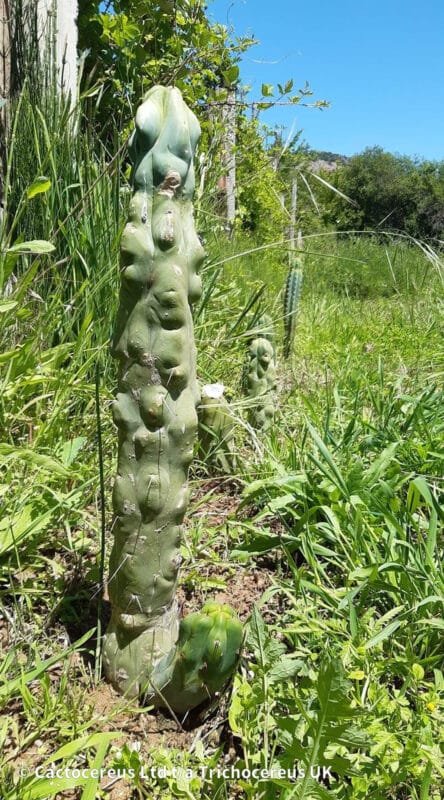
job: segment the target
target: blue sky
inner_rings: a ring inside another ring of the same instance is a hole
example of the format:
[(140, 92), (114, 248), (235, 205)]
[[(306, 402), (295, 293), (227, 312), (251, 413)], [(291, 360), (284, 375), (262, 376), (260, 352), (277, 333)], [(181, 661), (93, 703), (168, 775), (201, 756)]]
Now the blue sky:
[(277, 84), (294, 77), (296, 88), (308, 81), (316, 99), (328, 99), (332, 107), (323, 111), (298, 107), (268, 110), (261, 115), (264, 122), (304, 129), (303, 138), (314, 148), (350, 155), (372, 145), (379, 145), (392, 152), (434, 159), (444, 159), (444, 0), (303, 0), (208, 0), (208, 13), (215, 20), (233, 25), (236, 35), (251, 33), (262, 43), (246, 53), (241, 66), (241, 81), (253, 85), (253, 96), (259, 96), (262, 82)]

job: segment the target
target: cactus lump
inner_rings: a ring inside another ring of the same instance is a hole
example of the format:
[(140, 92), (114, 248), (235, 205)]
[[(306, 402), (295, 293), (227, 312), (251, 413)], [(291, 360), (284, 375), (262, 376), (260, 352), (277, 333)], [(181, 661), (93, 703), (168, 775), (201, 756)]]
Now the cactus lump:
[(179, 90), (154, 86), (137, 110), (135, 131), (130, 142), (134, 193), (121, 243), (121, 280), (120, 303), (113, 340), (113, 353), (119, 362), (118, 394), (113, 406), (113, 417), (119, 430), (117, 474), (113, 488), (114, 544), (111, 552), (108, 585), (112, 616), (104, 641), (103, 658), (106, 675), (119, 692), (134, 696), (145, 695), (156, 705), (166, 705), (179, 712), (191, 708), (222, 687), (235, 665), (242, 640), (241, 624), (225, 607), (209, 606), (180, 622), (175, 590), (180, 562), (181, 526), (188, 503), (187, 477), (197, 430), (197, 406), (199, 398), (191, 305), (200, 296), (201, 284), (197, 271), (205, 255), (194, 228), (192, 198), (194, 187), (193, 156), (200, 132), (198, 121), (183, 101)]

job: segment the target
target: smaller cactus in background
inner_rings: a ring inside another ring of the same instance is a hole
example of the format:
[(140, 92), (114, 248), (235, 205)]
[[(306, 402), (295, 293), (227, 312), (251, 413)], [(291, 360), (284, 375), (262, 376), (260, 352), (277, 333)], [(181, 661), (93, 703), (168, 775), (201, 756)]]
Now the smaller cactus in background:
[(283, 316), (284, 324), (284, 335), (283, 352), (284, 358), (288, 358), (291, 354), (295, 337), (298, 310), (302, 284), (303, 244), (301, 232), (299, 232), (297, 243), (297, 251), (290, 254), (290, 267), (286, 282), (284, 297), (284, 312)]
[(275, 350), (270, 332), (272, 322), (266, 317), (262, 317), (258, 324), (259, 332), (250, 340), (245, 371), (245, 387), (247, 395), (252, 401), (249, 416), (251, 425), (256, 429), (267, 430), (273, 421), (276, 401), (276, 367)]
[(201, 390), (201, 401), (198, 407), (199, 429), (199, 450), (202, 458), (207, 466), (225, 474), (232, 474), (236, 469), (236, 458), (234, 436), (234, 425), (229, 406), (224, 396), (224, 384), (217, 383), (203, 386)]

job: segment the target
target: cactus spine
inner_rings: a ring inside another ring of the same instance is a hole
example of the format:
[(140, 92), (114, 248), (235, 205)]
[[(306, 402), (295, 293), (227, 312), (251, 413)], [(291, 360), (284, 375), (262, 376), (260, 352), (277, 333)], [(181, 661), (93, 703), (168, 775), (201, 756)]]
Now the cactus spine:
[[(197, 405), (199, 401), (191, 304), (201, 295), (201, 281), (196, 272), (205, 255), (194, 228), (192, 198), (194, 187), (193, 155), (201, 131), (198, 123), (177, 89), (154, 86), (137, 110), (135, 130), (130, 141), (134, 193), (121, 243), (121, 280), (120, 303), (113, 340), (113, 353), (119, 362), (118, 394), (113, 406), (114, 420), (119, 430), (117, 474), (113, 489), (114, 543), (110, 559), (108, 589), (113, 613), (104, 641), (103, 659), (106, 674), (117, 690), (128, 695), (146, 694), (158, 705), (166, 704), (177, 710), (199, 704), (226, 678), (229, 663), (234, 667), (242, 636), (240, 623), (231, 615), (230, 626), (238, 633), (231, 635), (227, 650), (201, 664), (198, 657), (206, 648), (194, 648), (194, 628), (207, 627), (209, 649), (227, 618), (227, 611), (211, 611), (218, 624), (211, 626), (198, 615), (191, 615), (179, 637), (179, 614), (174, 595), (180, 562), (181, 526), (188, 503), (187, 479), (197, 428)], [(187, 662), (181, 647), (193, 653), (201, 679), (193, 684), (195, 690), (184, 701), (182, 671)]]
[(267, 430), (273, 421), (276, 401), (276, 367), (275, 350), (270, 332), (271, 322), (267, 317), (262, 317), (258, 324), (259, 332), (249, 343), (245, 373), (245, 386), (248, 398), (252, 401), (249, 412), (250, 423), (255, 429)]

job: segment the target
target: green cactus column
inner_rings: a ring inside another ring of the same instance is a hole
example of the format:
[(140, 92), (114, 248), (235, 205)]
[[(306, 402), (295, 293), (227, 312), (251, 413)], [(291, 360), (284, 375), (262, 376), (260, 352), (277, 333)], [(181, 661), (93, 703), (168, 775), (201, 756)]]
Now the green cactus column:
[[(226, 679), (229, 665), (233, 668), (242, 637), (240, 624), (228, 610), (213, 608), (191, 616), (179, 638), (179, 614), (174, 595), (180, 562), (181, 526), (188, 503), (187, 479), (197, 428), (197, 405), (199, 401), (191, 304), (200, 297), (201, 281), (196, 272), (205, 255), (194, 228), (192, 198), (194, 187), (193, 155), (201, 131), (198, 123), (177, 89), (154, 86), (137, 111), (135, 130), (130, 142), (134, 193), (121, 243), (121, 284), (120, 303), (113, 341), (113, 353), (119, 361), (118, 395), (113, 405), (114, 420), (119, 429), (118, 464), (113, 493), (114, 521), (114, 544), (110, 559), (108, 589), (113, 615), (104, 641), (103, 658), (106, 675), (119, 692), (135, 696), (142, 694), (152, 697), (154, 702), (180, 711), (198, 704)], [(214, 652), (214, 630), (225, 626), (236, 631), (218, 662)], [(183, 665), (193, 659), (193, 684), (186, 687)]]
[(267, 430), (272, 423), (274, 417), (276, 402), (276, 365), (275, 350), (270, 332), (272, 325), (268, 317), (264, 316), (259, 322), (257, 335), (250, 340), (248, 350), (244, 377), (246, 393), (251, 402), (249, 410), (249, 417), (251, 425), (258, 430)]
[(290, 265), (285, 287), (283, 315), (284, 331), (283, 354), (285, 359), (289, 358), (292, 352), (295, 338), (298, 312), (302, 285), (304, 252), (303, 254), (303, 240), (301, 230), (298, 234), (296, 250), (290, 251)]

